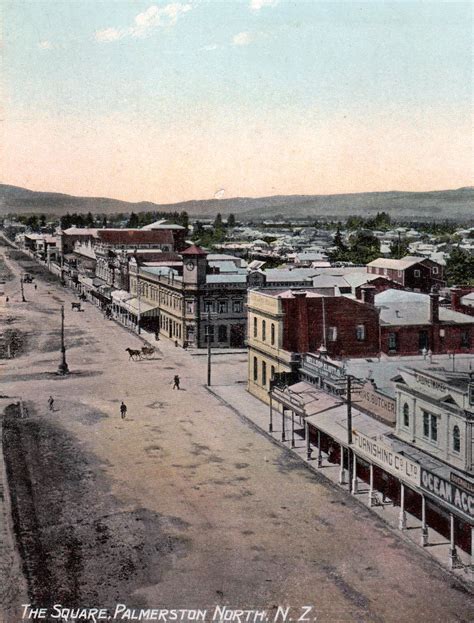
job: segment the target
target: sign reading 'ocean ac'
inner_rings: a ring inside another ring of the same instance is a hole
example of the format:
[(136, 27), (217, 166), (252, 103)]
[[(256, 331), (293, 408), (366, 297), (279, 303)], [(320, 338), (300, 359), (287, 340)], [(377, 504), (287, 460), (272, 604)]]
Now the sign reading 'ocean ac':
[(422, 468), (421, 473), (421, 487), (432, 495), (463, 515), (468, 517), (472, 523), (474, 517), (474, 495), (463, 489), (452, 482), (448, 481), (433, 473)]

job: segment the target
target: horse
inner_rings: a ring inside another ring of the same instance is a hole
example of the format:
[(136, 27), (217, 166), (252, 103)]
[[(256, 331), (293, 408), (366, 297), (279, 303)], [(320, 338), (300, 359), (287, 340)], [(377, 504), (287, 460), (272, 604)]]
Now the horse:
[(143, 356), (148, 358), (152, 356), (154, 354), (155, 350), (155, 348), (153, 347), (148, 347), (144, 346), (143, 348), (142, 346), (141, 352)]
[(129, 353), (129, 358), (133, 360), (140, 359), (142, 354), (140, 350), (136, 350), (128, 348), (124, 349)]
[(72, 302), (71, 304), (71, 308), (72, 310), (76, 310), (80, 312), (81, 310), (81, 303), (79, 302)]

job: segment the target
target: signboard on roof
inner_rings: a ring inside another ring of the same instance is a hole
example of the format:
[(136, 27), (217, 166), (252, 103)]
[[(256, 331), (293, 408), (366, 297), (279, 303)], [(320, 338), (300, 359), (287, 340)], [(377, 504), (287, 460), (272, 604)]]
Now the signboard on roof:
[(396, 452), (391, 448), (380, 441), (369, 437), (354, 429), (353, 434), (353, 444), (355, 452), (366, 458), (383, 469), (399, 478), (401, 480), (407, 482), (412, 485), (420, 486), (421, 477), (419, 464)]

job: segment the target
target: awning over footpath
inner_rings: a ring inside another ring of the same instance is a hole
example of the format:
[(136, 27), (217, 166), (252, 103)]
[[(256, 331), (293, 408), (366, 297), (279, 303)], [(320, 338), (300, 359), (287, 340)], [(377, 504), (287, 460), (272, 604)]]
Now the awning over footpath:
[(141, 299), (131, 296), (129, 292), (122, 290), (117, 290), (112, 292), (112, 301), (133, 315), (144, 317), (149, 317), (158, 316), (159, 312), (159, 305), (153, 305)]

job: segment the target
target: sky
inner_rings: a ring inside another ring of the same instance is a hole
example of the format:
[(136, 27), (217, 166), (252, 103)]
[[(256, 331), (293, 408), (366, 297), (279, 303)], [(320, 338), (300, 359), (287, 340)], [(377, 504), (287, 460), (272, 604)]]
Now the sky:
[(2, 112), (0, 165), (3, 182), (38, 190), (162, 203), (219, 197), (344, 193), (392, 190), (420, 191), (473, 185), (473, 2), (396, 1), (214, 0), (150, 1), (134, 0), (1, 0), (3, 47), (1, 59)]

